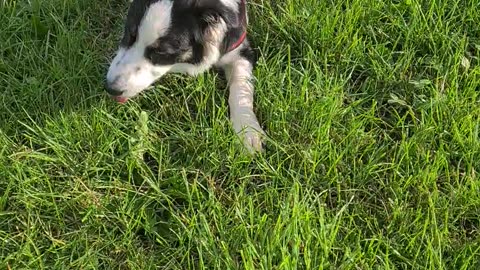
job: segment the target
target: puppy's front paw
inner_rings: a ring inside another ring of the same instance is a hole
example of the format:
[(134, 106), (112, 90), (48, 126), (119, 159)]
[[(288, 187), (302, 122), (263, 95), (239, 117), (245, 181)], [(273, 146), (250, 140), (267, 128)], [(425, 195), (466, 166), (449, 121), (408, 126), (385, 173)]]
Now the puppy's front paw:
[(264, 133), (263, 131), (259, 132), (255, 130), (249, 128), (249, 129), (242, 133), (239, 133), (239, 135), (242, 140), (244, 145), (248, 151), (249, 153), (253, 154), (257, 152), (262, 152), (263, 150), (263, 139)]
[(257, 152), (263, 152), (263, 139), (266, 133), (262, 129), (258, 123), (253, 123), (234, 127), (236, 132), (241, 140), (242, 140), (243, 144), (246, 149), (250, 154), (254, 154)]

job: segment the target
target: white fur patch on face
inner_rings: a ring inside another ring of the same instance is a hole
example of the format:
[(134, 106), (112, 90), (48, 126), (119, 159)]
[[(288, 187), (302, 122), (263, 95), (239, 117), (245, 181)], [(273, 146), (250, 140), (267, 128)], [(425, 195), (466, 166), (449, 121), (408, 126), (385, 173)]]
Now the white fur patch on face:
[(110, 66), (107, 76), (107, 80), (109, 85), (116, 90), (123, 91), (122, 97), (130, 97), (134, 96), (146, 88), (159, 78), (170, 70), (172, 66), (155, 66), (146, 59), (144, 55), (146, 48), (153, 43), (160, 37), (165, 35), (169, 28), (171, 23), (172, 1), (159, 1), (149, 6), (138, 28), (137, 39), (135, 43), (129, 48), (120, 48)]
[(169, 28), (171, 23), (171, 14), (173, 2), (169, 1), (160, 1), (151, 5), (150, 5), (143, 18), (138, 30), (138, 39), (137, 43), (147, 46), (153, 43), (160, 37), (165, 35)]

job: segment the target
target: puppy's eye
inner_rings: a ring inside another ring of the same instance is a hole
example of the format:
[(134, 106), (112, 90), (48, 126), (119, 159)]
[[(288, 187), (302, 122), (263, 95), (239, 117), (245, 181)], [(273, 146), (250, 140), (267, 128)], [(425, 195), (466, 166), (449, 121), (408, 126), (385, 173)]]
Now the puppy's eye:
[(128, 46), (132, 46), (135, 42), (137, 38), (137, 32), (135, 31), (130, 31), (128, 34)]
[(147, 47), (145, 51), (145, 58), (155, 65), (171, 65), (175, 63), (176, 55), (169, 54), (168, 52), (163, 51), (158, 48), (154, 47)]

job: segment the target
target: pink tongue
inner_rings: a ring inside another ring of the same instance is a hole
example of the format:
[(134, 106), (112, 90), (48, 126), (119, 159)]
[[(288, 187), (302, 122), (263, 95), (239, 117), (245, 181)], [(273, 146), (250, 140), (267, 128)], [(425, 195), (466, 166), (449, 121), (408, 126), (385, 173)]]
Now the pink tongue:
[(129, 98), (123, 97), (113, 97), (113, 99), (117, 102), (122, 104), (126, 102), (128, 99)]

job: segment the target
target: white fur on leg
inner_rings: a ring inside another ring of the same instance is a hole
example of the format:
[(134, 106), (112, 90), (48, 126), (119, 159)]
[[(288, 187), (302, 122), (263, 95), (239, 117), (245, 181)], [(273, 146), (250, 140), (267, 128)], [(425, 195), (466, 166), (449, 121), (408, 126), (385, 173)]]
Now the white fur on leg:
[(254, 88), (251, 81), (252, 75), (252, 65), (248, 60), (241, 58), (237, 58), (225, 67), (225, 72), (229, 82), (230, 88), (229, 98), (230, 114), (233, 127), (242, 140), (244, 145), (249, 152), (262, 151), (262, 138), (265, 133), (260, 126), (253, 110), (253, 102)]

